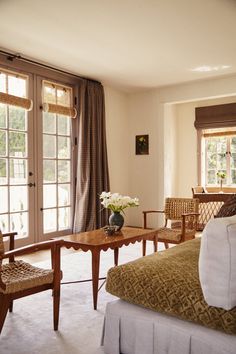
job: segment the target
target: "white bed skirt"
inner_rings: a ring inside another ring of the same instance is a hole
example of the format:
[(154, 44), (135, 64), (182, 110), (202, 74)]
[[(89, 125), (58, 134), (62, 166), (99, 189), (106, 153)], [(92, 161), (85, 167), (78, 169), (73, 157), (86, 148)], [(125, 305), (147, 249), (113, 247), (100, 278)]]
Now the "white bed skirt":
[(121, 300), (117, 300), (107, 304), (105, 316), (103, 336), (102, 337), (102, 348), (105, 354), (202, 354), (236, 354), (236, 336), (224, 334), (223, 332), (217, 331), (169, 316), (157, 313), (153, 311), (134, 305), (128, 303)]

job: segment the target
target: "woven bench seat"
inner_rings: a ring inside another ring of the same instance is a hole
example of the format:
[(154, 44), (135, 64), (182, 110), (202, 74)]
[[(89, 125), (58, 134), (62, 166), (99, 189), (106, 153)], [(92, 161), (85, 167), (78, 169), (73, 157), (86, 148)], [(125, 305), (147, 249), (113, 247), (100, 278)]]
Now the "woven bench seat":
[(53, 270), (50, 270), (38, 268), (27, 263), (22, 261), (16, 261), (13, 263), (9, 263), (2, 266), (2, 280), (6, 285), (6, 289), (4, 290), (0, 288), (0, 292), (7, 294), (13, 293), (31, 288), (37, 286), (52, 283), (54, 274)]
[[(163, 242), (164, 240), (171, 241), (179, 242), (181, 241), (182, 233), (181, 229), (172, 229), (165, 227), (158, 229), (158, 240), (160, 240)], [(195, 230), (186, 229), (185, 232), (185, 240), (189, 240), (194, 238), (195, 236)]]

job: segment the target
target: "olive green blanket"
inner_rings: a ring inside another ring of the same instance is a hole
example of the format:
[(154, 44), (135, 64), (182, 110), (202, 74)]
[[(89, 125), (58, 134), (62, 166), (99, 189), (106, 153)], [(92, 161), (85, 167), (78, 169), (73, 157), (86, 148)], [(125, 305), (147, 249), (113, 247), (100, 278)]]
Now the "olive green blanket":
[(204, 299), (199, 279), (198, 270), (198, 262), (200, 246), (200, 239), (195, 239), (181, 244), (168, 250), (156, 253), (110, 269), (107, 276), (106, 289), (111, 294), (131, 303), (143, 306), (152, 310), (175, 316), (184, 320), (191, 321), (210, 328), (223, 331), (229, 334), (236, 334), (236, 307), (229, 311), (219, 308), (208, 306)]

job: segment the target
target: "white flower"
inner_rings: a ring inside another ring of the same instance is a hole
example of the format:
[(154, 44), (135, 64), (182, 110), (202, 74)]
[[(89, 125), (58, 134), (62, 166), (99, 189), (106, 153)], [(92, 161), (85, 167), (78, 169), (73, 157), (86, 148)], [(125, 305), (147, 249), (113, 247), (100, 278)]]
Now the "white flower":
[(107, 208), (113, 211), (114, 212), (120, 212), (124, 210), (125, 208), (130, 207), (139, 206), (139, 202), (138, 198), (131, 198), (128, 196), (123, 196), (118, 193), (104, 192), (102, 192), (100, 196), (101, 201), (102, 199), (101, 204), (105, 207), (103, 208)]
[(111, 194), (110, 192), (102, 192), (100, 196), (100, 199), (102, 199), (108, 198), (112, 195)]

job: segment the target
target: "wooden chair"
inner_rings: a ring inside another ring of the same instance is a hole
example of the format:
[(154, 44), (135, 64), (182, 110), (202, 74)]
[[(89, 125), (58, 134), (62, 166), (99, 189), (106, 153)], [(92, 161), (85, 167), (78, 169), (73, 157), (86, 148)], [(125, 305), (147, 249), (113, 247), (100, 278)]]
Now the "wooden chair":
[[(187, 240), (193, 239), (195, 236), (198, 218), (198, 209), (199, 203), (198, 199), (188, 198), (166, 198), (165, 203), (165, 210), (153, 210), (143, 211), (143, 227), (148, 229), (147, 222), (147, 215), (153, 213), (163, 213), (165, 217), (164, 227), (158, 228), (155, 236), (152, 240), (154, 245), (154, 252), (157, 252), (157, 243), (162, 241), (167, 249), (169, 243), (174, 244), (178, 244)], [(143, 257), (146, 253), (146, 242), (143, 242)]]
[[(14, 244), (14, 237), (17, 233), (12, 233), (2, 234), (0, 230), (0, 333), (1, 333), (8, 310), (11, 312), (12, 308), (13, 300), (49, 289), (53, 289), (53, 306), (54, 326), (54, 330), (58, 330), (60, 297), (60, 283), (62, 276), (60, 269), (60, 248), (63, 244), (63, 240), (54, 241), (54, 240), (38, 243), (13, 250)], [(20, 256), (46, 249), (51, 249), (52, 269), (44, 269), (38, 268), (20, 260), (15, 261), (14, 256)], [(4, 251), (3, 237), (10, 237), (10, 250), (7, 252)], [(7, 263), (2, 264), (2, 259), (9, 259)]]

